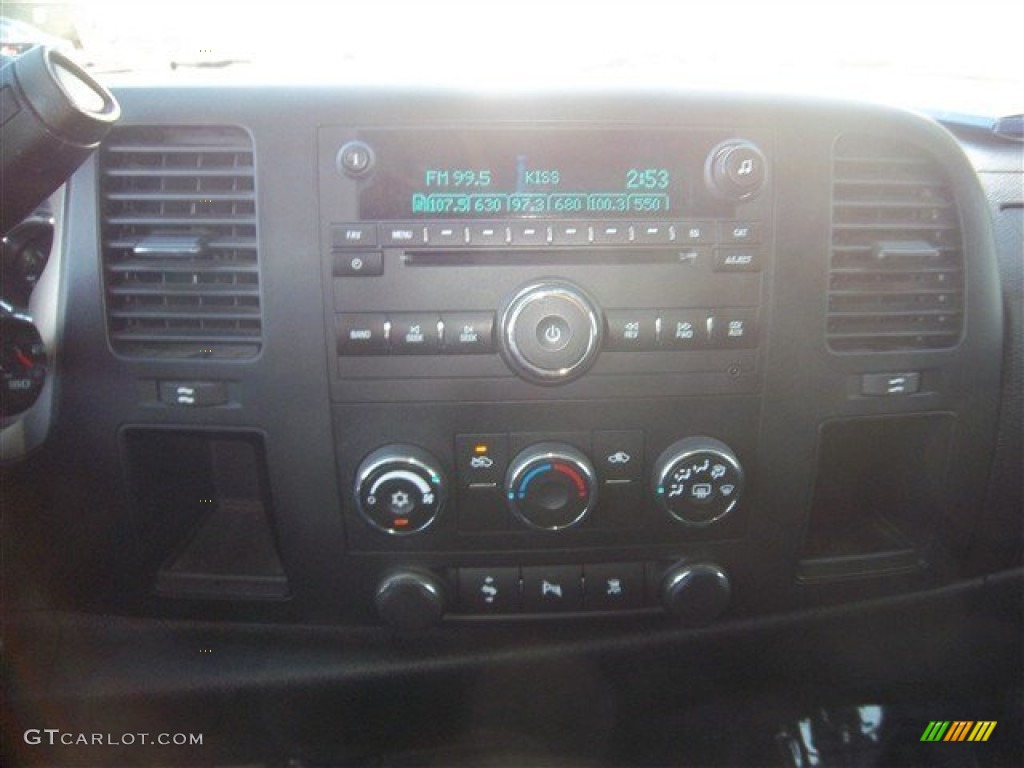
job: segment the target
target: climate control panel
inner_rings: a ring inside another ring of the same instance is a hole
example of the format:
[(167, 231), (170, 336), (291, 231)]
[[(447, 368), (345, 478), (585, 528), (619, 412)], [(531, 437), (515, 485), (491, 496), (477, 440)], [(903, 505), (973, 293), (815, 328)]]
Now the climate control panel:
[[(710, 528), (722, 521), (740, 505), (746, 480), (738, 457), (726, 443), (708, 436), (693, 436), (674, 442), (662, 451), (649, 469), (645, 465), (645, 437), (641, 430), (614, 430), (564, 434), (560, 438), (529, 433), (457, 435), (454, 454), (441, 459), (418, 446), (400, 443), (379, 447), (364, 458), (356, 472), (353, 495), (362, 523), (377, 534), (428, 537), (439, 520), (461, 535), (533, 531), (552, 537), (572, 531), (625, 531), (668, 526)], [(454, 466), (455, 493), (450, 501), (445, 466)]]

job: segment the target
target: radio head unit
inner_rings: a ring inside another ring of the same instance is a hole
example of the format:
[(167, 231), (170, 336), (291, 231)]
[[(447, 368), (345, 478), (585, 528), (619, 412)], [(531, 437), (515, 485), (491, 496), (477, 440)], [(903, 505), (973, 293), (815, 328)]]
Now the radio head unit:
[(320, 211), (325, 283), (331, 286), (327, 322), (335, 343), (330, 351), (337, 399), (377, 399), (393, 388), (398, 399), (464, 398), (464, 392), (413, 383), (467, 380), (507, 380), (485, 389), (484, 398), (534, 397), (540, 385), (573, 385), (582, 396), (636, 396), (622, 374), (640, 374), (656, 393), (658, 379), (668, 375), (674, 393), (756, 390), (759, 325), (764, 322), (765, 280), (772, 247), (770, 175), (765, 136), (741, 137), (727, 128), (608, 127), (599, 129), (550, 126), (378, 128), (334, 126), (320, 129)]

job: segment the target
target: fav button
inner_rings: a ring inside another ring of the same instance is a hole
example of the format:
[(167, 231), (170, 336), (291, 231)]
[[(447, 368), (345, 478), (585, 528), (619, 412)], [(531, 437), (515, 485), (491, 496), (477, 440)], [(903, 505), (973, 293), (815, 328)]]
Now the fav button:
[(375, 224), (352, 223), (354, 224), (346, 224), (332, 225), (330, 230), (331, 234), (331, 248), (363, 248), (376, 246), (378, 241), (377, 234), (377, 228)]

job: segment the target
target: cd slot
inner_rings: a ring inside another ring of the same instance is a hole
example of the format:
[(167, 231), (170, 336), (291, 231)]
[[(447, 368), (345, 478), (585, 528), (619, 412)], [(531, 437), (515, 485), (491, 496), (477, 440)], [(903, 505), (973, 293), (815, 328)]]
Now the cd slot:
[(697, 261), (701, 248), (682, 246), (674, 249), (638, 248), (634, 249), (560, 248), (554, 247), (542, 249), (509, 249), (409, 250), (403, 252), (402, 259), (407, 266), (450, 266), (565, 265), (598, 264), (602, 265), (673, 264), (691, 264)]

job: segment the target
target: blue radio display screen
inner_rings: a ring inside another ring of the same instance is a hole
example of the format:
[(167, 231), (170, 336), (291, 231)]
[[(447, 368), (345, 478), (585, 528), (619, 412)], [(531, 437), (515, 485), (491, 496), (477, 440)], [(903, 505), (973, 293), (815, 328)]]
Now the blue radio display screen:
[(663, 130), (573, 130), (569, 129), (451, 130), (361, 131), (360, 138), (373, 148), (376, 164), (360, 184), (360, 217), (367, 220), (508, 218), (605, 219), (677, 218), (694, 213), (693, 186), (701, 181), (706, 141), (693, 142), (693, 134)]

